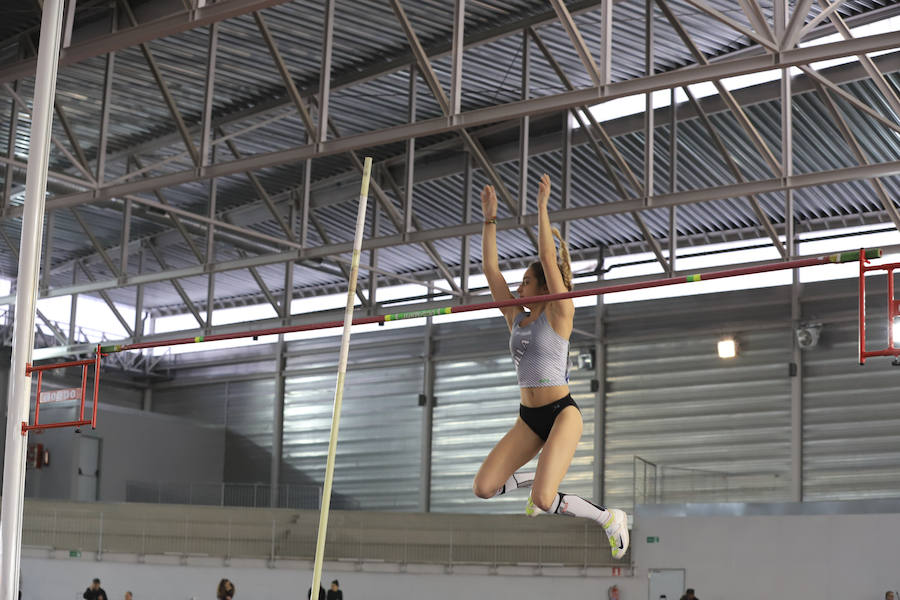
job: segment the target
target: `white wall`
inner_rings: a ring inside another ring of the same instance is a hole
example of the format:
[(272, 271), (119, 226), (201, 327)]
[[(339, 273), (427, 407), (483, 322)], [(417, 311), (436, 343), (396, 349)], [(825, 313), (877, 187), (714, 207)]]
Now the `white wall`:
[[(703, 600), (758, 600), (764, 598), (786, 598), (828, 600), (866, 599), (883, 600), (885, 590), (900, 589), (900, 514), (844, 514), (833, 515), (665, 517), (657, 516), (639, 518), (633, 537), (637, 543), (635, 556), (639, 567), (638, 576), (645, 578), (649, 568), (685, 568), (687, 587), (695, 588), (697, 596)], [(659, 543), (646, 544), (647, 536), (659, 537)]]
[[(42, 444), (51, 451), (50, 465), (39, 470), (28, 471), (26, 478), (26, 496), (70, 500), (74, 492), (75, 444), (79, 435), (101, 438), (99, 500), (109, 502), (125, 501), (126, 481), (221, 482), (224, 469), (224, 431), (222, 427), (206, 426), (185, 419), (108, 405), (100, 403), (96, 431), (84, 426), (80, 435), (70, 428), (49, 430), (37, 435), (32, 434), (29, 441)], [(72, 419), (72, 408), (60, 410), (41, 410), (41, 423)]]

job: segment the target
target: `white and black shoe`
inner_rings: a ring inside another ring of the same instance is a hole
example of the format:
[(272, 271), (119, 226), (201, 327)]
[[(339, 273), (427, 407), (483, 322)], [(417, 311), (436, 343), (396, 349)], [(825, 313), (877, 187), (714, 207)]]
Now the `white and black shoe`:
[(610, 516), (607, 521), (601, 523), (610, 542), (612, 557), (616, 559), (621, 559), (626, 553), (630, 543), (627, 514), (623, 511), (619, 509), (608, 509)]

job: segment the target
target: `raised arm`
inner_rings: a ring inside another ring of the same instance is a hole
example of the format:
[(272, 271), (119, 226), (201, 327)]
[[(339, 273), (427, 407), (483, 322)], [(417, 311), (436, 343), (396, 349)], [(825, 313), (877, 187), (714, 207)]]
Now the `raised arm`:
[[(554, 232), (549, 219), (548, 206), (551, 184), (549, 175), (545, 174), (540, 179), (537, 202), (539, 217), (539, 258), (542, 265), (549, 293), (554, 294), (569, 291), (566, 279), (560, 270), (554, 238)], [(569, 320), (569, 330), (571, 326), (571, 319), (574, 314), (574, 304), (571, 298), (550, 302), (548, 306), (551, 310), (550, 315)], [(560, 328), (554, 322), (554, 327), (558, 332)], [(569, 256), (564, 255), (566, 264)]]
[[(482, 191), (481, 198), (484, 221), (482, 237), (482, 249), (483, 271), (485, 275), (494, 300), (499, 301), (513, 298), (499, 268), (496, 240), (496, 229), (497, 199), (493, 186), (486, 185)], [(511, 329), (516, 315), (524, 310), (519, 305), (500, 309), (506, 319), (508, 325)]]

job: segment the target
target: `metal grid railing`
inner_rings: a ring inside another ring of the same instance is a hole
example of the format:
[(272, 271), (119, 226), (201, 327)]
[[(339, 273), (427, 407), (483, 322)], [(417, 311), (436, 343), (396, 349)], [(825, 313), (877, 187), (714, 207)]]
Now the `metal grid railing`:
[[(314, 557), (318, 524), (318, 511), (264, 510), (125, 504), (83, 504), (28, 501), (24, 512), (23, 545), (74, 552), (119, 553), (246, 558), (310, 560)], [(601, 528), (585, 520), (547, 517), (532, 519), (522, 516), (428, 514), (422, 513), (372, 513), (361, 511), (337, 511), (331, 514), (326, 547), (327, 560), (369, 561), (452, 565), (456, 564), (590, 567), (629, 566), (631, 560), (614, 561)]]
[[(259, 508), (267, 508), (271, 506), (271, 485), (267, 483), (195, 482), (157, 482), (127, 481), (126, 486), (126, 502), (131, 502)], [(289, 484), (280, 484), (278, 488), (277, 508), (316, 509), (321, 507), (322, 487), (317, 485)]]
[(765, 473), (729, 473), (711, 470), (673, 465), (658, 465), (635, 455), (633, 494), (635, 504), (656, 504), (742, 502), (771, 499), (783, 490), (783, 482), (779, 474)]

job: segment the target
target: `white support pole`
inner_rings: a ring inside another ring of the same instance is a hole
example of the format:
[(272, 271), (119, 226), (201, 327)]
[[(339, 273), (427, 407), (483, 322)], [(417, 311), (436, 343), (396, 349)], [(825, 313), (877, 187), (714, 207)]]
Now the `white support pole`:
[(0, 600), (15, 600), (18, 595), (27, 436), (23, 435), (22, 422), (28, 420), (32, 378), (25, 375), (25, 365), (31, 362), (34, 343), (34, 326), (42, 237), (53, 108), (63, 20), (63, 0), (44, 0), (35, 85), (25, 199), (18, 269), (14, 330), (8, 399), (8, 407), (0, 525)]
[(331, 431), (323, 490), (311, 592), (311, 597), (318, 598), (323, 563), (332, 488), (334, 467), (344, 384), (348, 357), (351, 326), (353, 318), (357, 279), (365, 220), (368, 191), (372, 162), (372, 157), (365, 157), (356, 227), (349, 280), (345, 313), (333, 410)]

